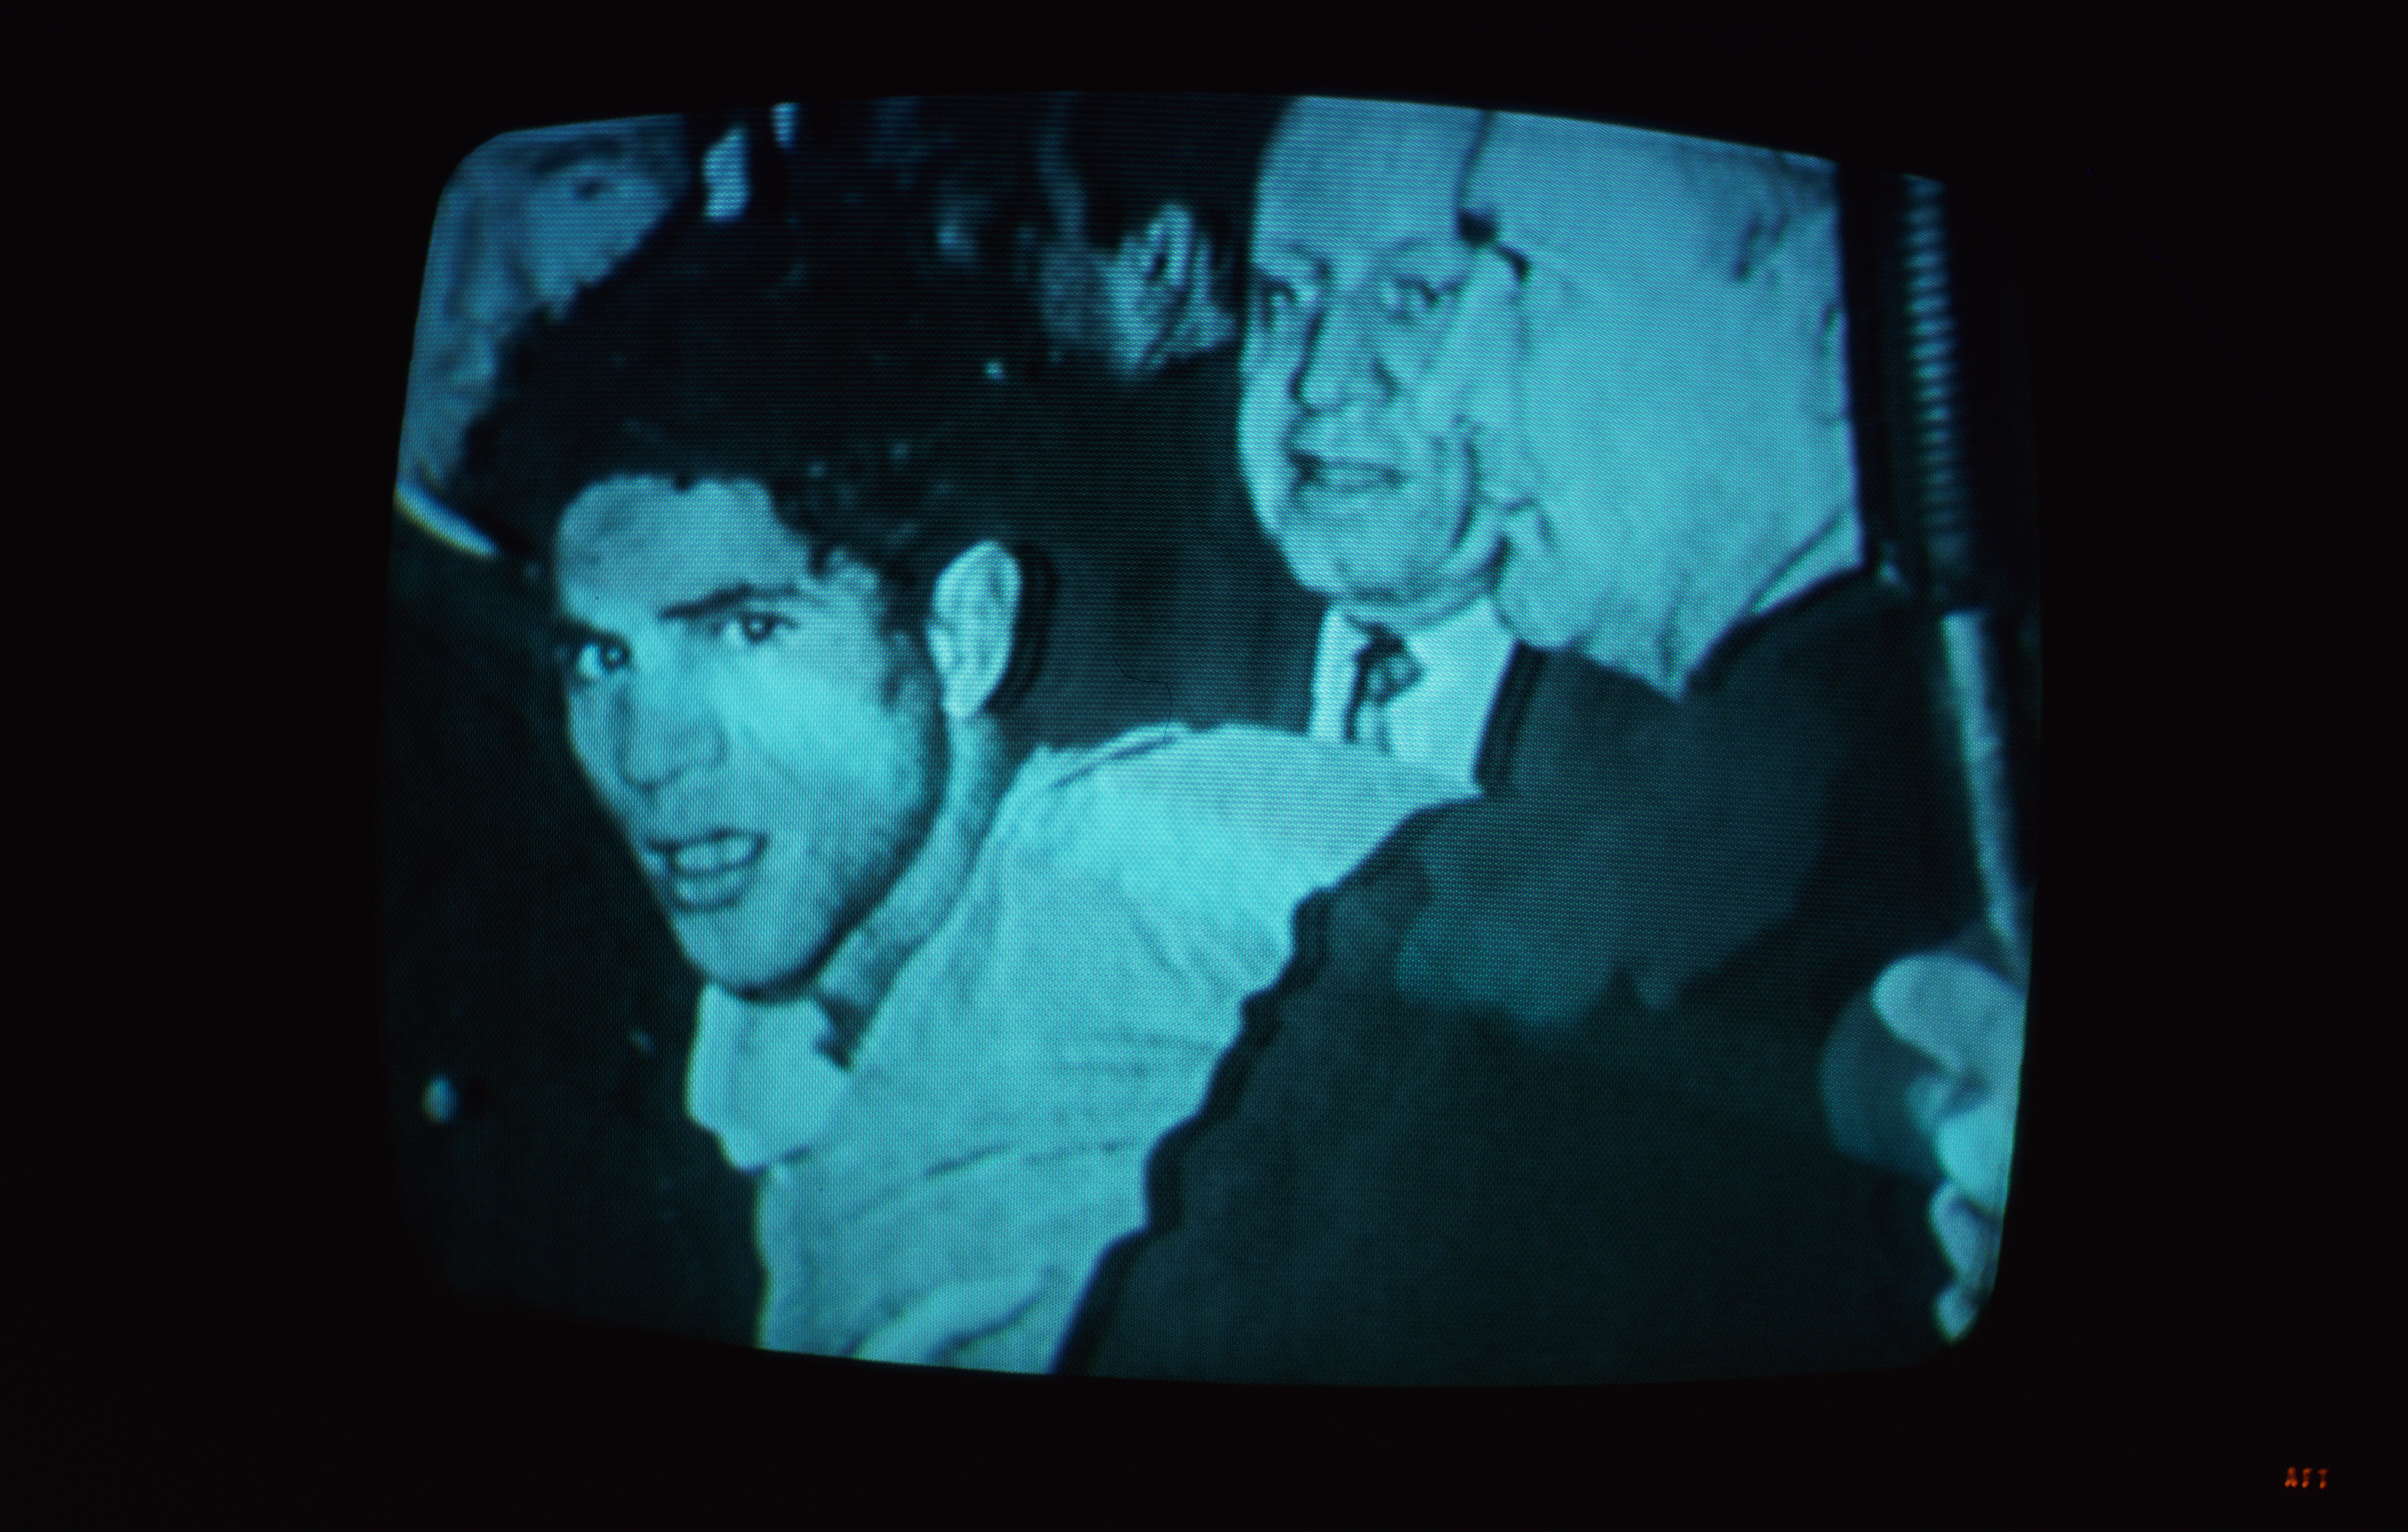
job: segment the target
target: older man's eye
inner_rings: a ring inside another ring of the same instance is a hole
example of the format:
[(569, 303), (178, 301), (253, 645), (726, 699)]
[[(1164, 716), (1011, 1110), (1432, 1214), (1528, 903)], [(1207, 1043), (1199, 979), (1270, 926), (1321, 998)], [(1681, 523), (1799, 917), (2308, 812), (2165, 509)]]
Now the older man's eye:
[(1397, 278), (1389, 286), (1389, 310), (1394, 318), (1409, 321), (1424, 318), (1439, 309), (1452, 294), (1453, 289), (1420, 278)]
[(1297, 294), (1290, 283), (1258, 276), (1253, 283), (1254, 313), (1257, 326), (1274, 330), (1283, 324), (1296, 307)]

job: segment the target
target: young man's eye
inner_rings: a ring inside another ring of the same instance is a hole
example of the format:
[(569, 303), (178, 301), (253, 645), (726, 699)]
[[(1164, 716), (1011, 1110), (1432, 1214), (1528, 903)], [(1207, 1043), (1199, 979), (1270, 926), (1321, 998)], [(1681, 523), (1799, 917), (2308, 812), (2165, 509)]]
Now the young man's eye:
[(606, 639), (586, 639), (563, 643), (555, 652), (561, 667), (573, 684), (598, 681), (625, 667), (631, 657), (624, 644)]
[(743, 613), (736, 616), (724, 631), (729, 642), (743, 648), (754, 647), (766, 643), (793, 625), (787, 618), (768, 613)]

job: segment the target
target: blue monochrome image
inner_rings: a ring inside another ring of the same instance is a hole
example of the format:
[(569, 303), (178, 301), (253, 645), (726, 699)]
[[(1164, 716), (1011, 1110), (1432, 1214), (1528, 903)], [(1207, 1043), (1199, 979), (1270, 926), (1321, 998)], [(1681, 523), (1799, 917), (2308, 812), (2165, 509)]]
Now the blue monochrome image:
[(1911, 1367), (1969, 1337), (2000, 1275), (2031, 970), (2038, 704), (2037, 537), (1988, 422), (1999, 321), (1943, 185), (1790, 153), (1572, 119), (1388, 101), (1091, 94), (806, 103), (512, 133), (468, 156), (436, 209), (395, 477), (383, 745), (384, 1041), (401, 1199), (426, 1269), (459, 1300), (796, 1353), (947, 1368), (1264, 1384), (1621, 1383)]

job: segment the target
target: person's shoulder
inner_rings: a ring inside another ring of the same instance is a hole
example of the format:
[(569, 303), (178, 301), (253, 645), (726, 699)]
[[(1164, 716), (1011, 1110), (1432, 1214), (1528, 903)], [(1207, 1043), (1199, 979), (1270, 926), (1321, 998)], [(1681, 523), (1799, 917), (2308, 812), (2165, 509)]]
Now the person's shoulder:
[(1054, 798), (1093, 789), (1096, 783), (1115, 778), (1131, 768), (1128, 764), (1177, 751), (1194, 733), (1181, 723), (1167, 723), (1138, 727), (1101, 744), (1068, 750), (1039, 750), (1024, 768), (1024, 787)]
[(1143, 731), (1103, 748), (1056, 780), (1048, 818), (1056, 852), (1174, 900), (1186, 895), (1252, 903), (1254, 895), (1280, 908), (1342, 875), (1414, 812), (1471, 793), (1441, 775), (1359, 747), (1317, 742), (1298, 734), (1230, 723), (1201, 732), (1177, 728)]
[(1305, 850), (1332, 842), (1355, 847), (1368, 833), (1375, 842), (1402, 818), (1422, 808), (1472, 795), (1473, 790), (1436, 771), (1358, 746), (1314, 740), (1306, 736), (1248, 724), (1228, 724), (1186, 734), (1160, 748), (1118, 756), (1096, 773), (1098, 790), (1122, 797), (1160, 805), (1185, 823), (1216, 826), (1231, 834), (1290, 839)]
[(1858, 567), (1825, 580), (1734, 628), (1700, 664), (1691, 681), (1691, 692), (1707, 696), (1768, 689), (1794, 691), (1801, 680), (1814, 678), (1844, 691), (1863, 686), (1866, 670), (1894, 669), (1910, 661), (1921, 623), (1912, 594), (1883, 572)]

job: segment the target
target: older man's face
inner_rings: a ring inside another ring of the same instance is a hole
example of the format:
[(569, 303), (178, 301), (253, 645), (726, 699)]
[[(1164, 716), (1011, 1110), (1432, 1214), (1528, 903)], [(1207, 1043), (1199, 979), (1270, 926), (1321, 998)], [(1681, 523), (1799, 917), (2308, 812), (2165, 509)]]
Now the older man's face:
[(1493, 589), (1499, 616), (1525, 642), (1542, 648), (1576, 646), (1598, 663), (1672, 687), (1719, 634), (1790, 574), (1819, 579), (1854, 559), (1853, 475), (1839, 323), (1839, 260), (1828, 182), (1803, 161), (1602, 124), (1498, 114), (1464, 179), (1464, 204), (1497, 214), (1501, 236), (1525, 261), (1520, 301), (1526, 334), (1514, 397), (1517, 434), (1532, 451), (1534, 494), (1512, 504), (1503, 519), (1509, 546)]
[(1307, 100), (1291, 109), (1268, 154), (1257, 200), (1240, 423), (1240, 451), (1257, 515), (1302, 583), (1338, 601), (1380, 609), (1412, 608), (1481, 588), (1496, 550), (1495, 532), (1477, 512), (1476, 476), (1469, 446), (1427, 396), (1444, 384), (1432, 376), (1477, 254), (1457, 234), (1456, 185), (1477, 136), (1475, 113), (1426, 107)]

